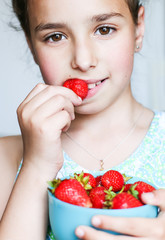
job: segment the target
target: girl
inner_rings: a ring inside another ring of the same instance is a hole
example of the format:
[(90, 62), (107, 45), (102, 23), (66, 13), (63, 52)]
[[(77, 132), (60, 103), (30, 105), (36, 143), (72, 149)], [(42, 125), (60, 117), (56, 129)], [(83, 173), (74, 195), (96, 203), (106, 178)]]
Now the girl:
[[(17, 112), (22, 135), (17, 137), (1, 139), (1, 173), (2, 177), (1, 186), (1, 215), (3, 214), (0, 226), (0, 239), (15, 239), (40, 240), (45, 239), (48, 224), (47, 197), (47, 181), (57, 177), (66, 176), (78, 171), (99, 172), (100, 168), (104, 171), (113, 168), (130, 175), (134, 175), (148, 179), (159, 187), (165, 187), (164, 174), (165, 140), (165, 114), (151, 111), (137, 102), (132, 95), (130, 83), (134, 59), (134, 53), (139, 52), (142, 47), (144, 31), (144, 7), (136, 0), (69, 0), (13, 0), (14, 10), (19, 19), (35, 61), (41, 71), (45, 84), (38, 84), (20, 105)], [(161, 208), (161, 213), (157, 219), (116, 218), (102, 216), (94, 217), (92, 222), (95, 226), (116, 231), (128, 235), (118, 237), (83, 226), (78, 227), (75, 232), (78, 237), (84, 239), (159, 239), (165, 239), (165, 232), (164, 228), (165, 220), (164, 214), (165, 208), (164, 198), (165, 190), (161, 189), (151, 194), (144, 194), (143, 199), (145, 203), (157, 205)], [(88, 83), (88, 96), (82, 101), (72, 90), (62, 87), (66, 79), (82, 79)], [(14, 177), (22, 157), (23, 165), (13, 188)]]

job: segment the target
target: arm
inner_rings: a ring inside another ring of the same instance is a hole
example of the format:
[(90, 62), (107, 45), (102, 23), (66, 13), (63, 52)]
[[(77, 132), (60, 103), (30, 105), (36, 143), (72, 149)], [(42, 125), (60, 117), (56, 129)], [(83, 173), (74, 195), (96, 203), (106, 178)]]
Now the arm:
[(76, 234), (80, 239), (89, 240), (94, 240), (92, 239), (98, 240), (102, 239), (107, 240), (119, 240), (117, 239), (126, 240), (134, 240), (138, 239), (147, 240), (161, 240), (165, 239), (165, 200), (164, 202), (165, 196), (165, 189), (161, 189), (153, 192), (153, 194), (147, 193), (143, 195), (144, 202), (152, 205), (156, 205), (160, 207), (161, 212), (157, 218), (153, 219), (134, 218), (130, 218), (126, 219), (126, 218), (102, 216), (97, 216), (93, 217), (92, 222), (93, 226), (97, 227), (97, 228), (110, 230), (122, 233), (130, 236), (116, 236), (85, 226), (81, 226), (76, 229)]
[(13, 187), (17, 171), (22, 158), (22, 137), (20, 136), (9, 136), (5, 137), (1, 137), (0, 140), (0, 189), (1, 194), (0, 201), (0, 220), (1, 218)]
[(60, 87), (49, 86), (42, 84), (38, 84), (32, 91), (18, 108), (18, 117), (23, 139), (23, 155), (24, 159), (22, 168), (13, 190), (9, 201), (1, 222), (0, 229), (0, 239), (25, 240), (44, 240), (46, 235), (48, 214), (47, 197), (47, 181), (52, 180), (56, 175), (62, 166), (63, 162), (63, 154), (61, 144), (61, 132), (69, 127), (72, 119), (74, 119), (74, 106), (80, 104), (80, 101), (76, 95), (71, 90)]

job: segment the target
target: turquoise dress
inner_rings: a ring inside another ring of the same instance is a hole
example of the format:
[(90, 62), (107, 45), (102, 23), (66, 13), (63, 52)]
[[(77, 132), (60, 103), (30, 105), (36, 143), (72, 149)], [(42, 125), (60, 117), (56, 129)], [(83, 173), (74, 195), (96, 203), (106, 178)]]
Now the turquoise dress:
[[(135, 176), (148, 180), (159, 188), (165, 188), (165, 112), (156, 112), (148, 131), (142, 142), (133, 154), (127, 159), (126, 159), (120, 164), (112, 168), (128, 175)], [(64, 163), (62, 168), (58, 173), (57, 177), (61, 178), (71, 175), (75, 172), (79, 172), (83, 171), (96, 174), (100, 173), (100, 171), (90, 171), (82, 167), (76, 163), (64, 152)], [(49, 226), (48, 229), (47, 240), (53, 240), (55, 239), (51, 230)], [(102, 174), (107, 170), (101, 172)]]
[[(125, 159), (122, 163), (112, 168), (128, 175), (135, 176), (148, 180), (159, 188), (165, 187), (165, 112), (155, 112), (155, 115), (152, 121), (148, 131), (141, 143), (138, 147), (132, 154), (129, 158)], [(98, 173), (101, 171), (95, 170), (91, 171), (82, 167), (75, 162), (64, 152), (64, 163), (62, 168), (58, 173), (57, 177), (61, 178), (71, 175), (75, 172), (79, 172), (83, 171), (91, 173)], [(106, 171), (102, 171), (102, 173)]]
[[(165, 112), (156, 112), (148, 131), (142, 142), (136, 150), (129, 158), (125, 160), (120, 164), (112, 168), (128, 175), (135, 176), (145, 179), (149, 181), (159, 188), (165, 188)], [(99, 174), (100, 171), (90, 171), (82, 167), (76, 163), (64, 152), (64, 163), (62, 168), (59, 172), (57, 176), (58, 178), (65, 177), (71, 175), (75, 172), (80, 172), (83, 170), (90, 173)], [(49, 226), (48, 231), (47, 240), (53, 240), (55, 239), (51, 230)], [(102, 174), (107, 170), (101, 172)]]

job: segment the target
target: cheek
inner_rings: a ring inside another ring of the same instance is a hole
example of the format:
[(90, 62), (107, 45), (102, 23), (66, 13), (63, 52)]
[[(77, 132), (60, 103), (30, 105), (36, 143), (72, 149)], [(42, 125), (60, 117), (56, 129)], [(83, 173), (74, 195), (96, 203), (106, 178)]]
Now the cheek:
[(128, 73), (130, 74), (132, 72), (134, 59), (134, 48), (132, 46), (128, 45), (124, 45), (123, 47), (116, 47), (116, 49), (111, 57), (108, 57), (108, 61), (111, 62), (111, 66), (116, 70), (116, 73)]
[(124, 74), (126, 78), (127, 77), (130, 78), (132, 73), (134, 60), (134, 52), (130, 51), (124, 51), (121, 53), (119, 53), (119, 57), (120, 56), (118, 61), (117, 62), (117, 66), (119, 74)]
[(134, 61), (134, 35), (128, 32), (125, 33), (128, 33), (116, 40), (115, 40), (108, 52), (109, 54), (106, 53), (107, 58), (106, 60), (108, 61), (110, 70), (111, 71), (116, 74), (119, 75), (130, 77), (132, 73)]
[(54, 58), (51, 58), (51, 56), (43, 53), (40, 53), (37, 57), (37, 61), (43, 78), (44, 82), (49, 85), (60, 85), (61, 74), (60, 73), (61, 65), (59, 61)]

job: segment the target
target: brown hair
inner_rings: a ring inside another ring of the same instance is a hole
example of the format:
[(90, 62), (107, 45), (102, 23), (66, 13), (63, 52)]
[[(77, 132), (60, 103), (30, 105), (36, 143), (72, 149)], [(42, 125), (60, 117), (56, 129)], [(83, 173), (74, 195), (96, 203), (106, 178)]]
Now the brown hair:
[(27, 8), (28, 10), (27, 3), (28, 5), (28, 0), (12, 0), (12, 5), (14, 12), (18, 19), (20, 23), (21, 28), (22, 28), (27, 36), (28, 37), (30, 37), (30, 30), (29, 23), (28, 12)]
[(139, 9), (142, 5), (139, 0), (125, 0), (128, 5), (130, 11), (134, 22), (135, 24), (136, 26), (138, 22), (138, 13)]
[[(12, 4), (14, 12), (16, 15), (20, 23), (21, 27), (24, 31), (28, 38), (29, 36), (30, 38), (30, 29), (29, 25), (28, 10), (28, 0), (12, 0)], [(130, 11), (135, 25), (137, 25), (138, 19), (138, 12), (141, 5), (140, 0), (125, 0), (128, 5)]]

